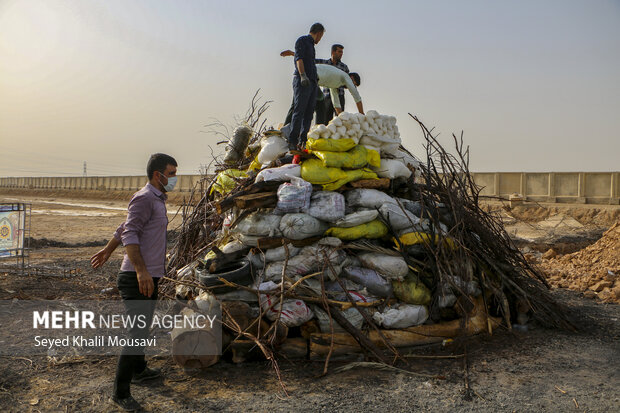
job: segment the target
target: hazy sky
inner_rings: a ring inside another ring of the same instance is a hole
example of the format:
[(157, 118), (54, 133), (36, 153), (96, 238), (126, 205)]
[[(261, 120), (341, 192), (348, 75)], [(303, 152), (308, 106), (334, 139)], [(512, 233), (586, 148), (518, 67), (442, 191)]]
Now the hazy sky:
[[(423, 155), (421, 133), (406, 113), (411, 112), (441, 133), (442, 141), (463, 130), (471, 151), (472, 171), (619, 171), (620, 163), (620, 2), (611, 0), (505, 1), (270, 1), (0, 0), (0, 176), (81, 175), (84, 160), (88, 163), (88, 175), (143, 174), (149, 153), (164, 152), (177, 157), (180, 173), (197, 173), (200, 165), (208, 163), (217, 138), (204, 127), (214, 119), (233, 125), (235, 115), (243, 115), (255, 90), (273, 102), (267, 114), (270, 125), (282, 122), (292, 99), (292, 58), (280, 58), (279, 51), (293, 47), (297, 37), (307, 33), (312, 22), (321, 21), (327, 30), (316, 50), (318, 57), (328, 57), (332, 42), (345, 44), (344, 62), (362, 77), (360, 90), (365, 108), (396, 116), (405, 146), (418, 155)], [(353, 101), (348, 94), (347, 110), (354, 111)]]

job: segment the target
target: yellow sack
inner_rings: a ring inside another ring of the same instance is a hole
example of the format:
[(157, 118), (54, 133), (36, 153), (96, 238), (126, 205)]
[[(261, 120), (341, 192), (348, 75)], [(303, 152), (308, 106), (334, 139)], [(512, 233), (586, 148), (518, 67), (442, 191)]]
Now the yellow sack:
[(312, 158), (302, 162), (301, 167), (301, 178), (313, 184), (322, 184), (325, 191), (332, 191), (337, 189), (349, 182), (362, 179), (377, 179), (377, 175), (368, 169), (361, 169), (345, 171), (339, 168), (325, 167), (321, 160)]
[[(402, 244), (406, 246), (420, 244), (428, 242), (438, 243), (440, 237), (436, 233), (433, 237), (431, 234), (419, 232), (410, 232), (412, 233), (407, 233), (400, 236), (399, 239)], [(444, 241), (450, 248), (455, 249), (456, 245), (453, 239), (444, 236)], [(398, 244), (394, 238), (395, 243), (398, 247)]]
[(401, 301), (409, 304), (422, 305), (428, 305), (431, 301), (431, 292), (419, 279), (414, 273), (410, 271), (403, 281), (393, 280), (392, 284), (394, 296)]
[(249, 164), (248, 171), (259, 170), (262, 168), (262, 165), (258, 160), (256, 156), (250, 165)]
[(346, 152), (316, 151), (312, 151), (313, 154), (322, 160), (324, 166), (348, 169), (357, 169), (362, 168), (370, 164), (371, 166), (380, 167), (380, 157), (379, 153), (373, 150), (369, 150), (361, 145), (357, 145)]
[(228, 169), (223, 171), (218, 174), (214, 183), (211, 188), (210, 193), (211, 194), (215, 191), (222, 195), (226, 194), (235, 188), (237, 184), (235, 178), (247, 177), (247, 172), (236, 169)]
[(387, 227), (381, 220), (374, 220), (367, 223), (348, 228), (333, 227), (328, 229), (325, 234), (327, 236), (331, 236), (336, 237), (342, 240), (353, 240), (361, 238), (380, 238), (386, 235), (388, 231)]
[(351, 149), (357, 145), (354, 140), (350, 138), (342, 139), (325, 139), (323, 138), (317, 139), (307, 138), (306, 148), (311, 151), (320, 151), (341, 152), (345, 152)]

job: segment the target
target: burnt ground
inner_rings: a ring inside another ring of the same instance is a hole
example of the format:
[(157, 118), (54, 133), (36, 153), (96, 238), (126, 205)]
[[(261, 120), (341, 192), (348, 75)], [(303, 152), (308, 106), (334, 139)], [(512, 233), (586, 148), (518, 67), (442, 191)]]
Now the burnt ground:
[[(328, 374), (322, 378), (323, 362), (279, 360), (288, 396), (284, 393), (269, 362), (257, 361), (237, 365), (223, 361), (202, 372), (184, 372), (168, 357), (155, 357), (149, 364), (163, 369), (164, 377), (143, 386), (132, 386), (132, 393), (147, 411), (160, 412), (195, 411), (446, 411), (504, 411), (509, 412), (584, 411), (603, 412), (620, 410), (620, 306), (584, 298), (580, 293), (567, 290), (554, 290), (553, 296), (570, 309), (579, 328), (576, 332), (554, 330), (531, 324), (527, 333), (498, 331), (491, 337), (485, 335), (446, 344), (407, 349), (409, 365), (399, 364), (404, 371), (383, 371), (368, 367), (357, 367), (340, 373), (334, 370), (358, 360), (331, 360)], [(120, 216), (100, 217), (80, 216), (70, 219), (65, 215), (33, 215), (34, 236), (66, 244), (42, 245), (32, 252), (31, 263), (40, 270), (26, 276), (0, 270), (0, 300), (49, 299), (114, 299), (118, 297), (114, 287), (121, 251), (101, 271), (89, 269), (88, 258), (101, 246), (88, 246), (90, 242), (100, 244), (116, 226)], [(117, 362), (114, 357), (92, 357), (69, 360), (65, 363), (52, 364), (43, 356), (31, 357), (0, 357), (0, 410), (5, 411), (84, 411), (89, 412), (116, 411), (107, 403)]]

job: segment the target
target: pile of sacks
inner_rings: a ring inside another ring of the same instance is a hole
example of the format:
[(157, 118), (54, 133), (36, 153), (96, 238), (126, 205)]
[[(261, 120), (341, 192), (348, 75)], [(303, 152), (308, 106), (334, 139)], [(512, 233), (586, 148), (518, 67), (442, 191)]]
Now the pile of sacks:
[[(327, 185), (325, 189), (334, 190), (348, 182), (360, 179), (385, 178), (408, 178), (413, 171), (419, 171), (419, 162), (412, 156), (400, 148), (401, 142), (395, 117), (382, 115), (371, 109), (366, 115), (343, 112), (330, 121), (328, 125), (315, 125), (308, 133), (306, 146), (307, 150), (318, 158), (307, 162), (303, 172), (309, 182)], [(285, 135), (275, 131), (265, 135), (253, 148), (259, 152), (249, 169), (258, 169), (266, 167), (289, 150)]]
[[(391, 196), (379, 189), (342, 187), (350, 182), (383, 178), (404, 180), (415, 179), (420, 163), (400, 147), (401, 142), (395, 118), (368, 111), (367, 115), (342, 113), (328, 124), (315, 126), (308, 134), (307, 149), (312, 156), (297, 164), (288, 164), (278, 167), (265, 167), (286, 153), (286, 142), (280, 134), (271, 132), (258, 143), (259, 149), (252, 165), (245, 171), (231, 169), (220, 173), (216, 179), (215, 191), (223, 197), (233, 188), (235, 176), (255, 177), (254, 181), (279, 182), (276, 206), (248, 212), (235, 207), (226, 212), (218, 238), (221, 252), (227, 254), (242, 252), (251, 264), (253, 275), (249, 287), (261, 293), (257, 295), (241, 291), (216, 294), (219, 300), (241, 300), (258, 309), (271, 321), (278, 319), (288, 327), (296, 327), (315, 320), (322, 332), (341, 331), (337, 323), (330, 323), (329, 317), (322, 307), (296, 299), (287, 299), (281, 304), (274, 299), (283, 288), (283, 281), (289, 286), (298, 283), (320, 295), (324, 292), (328, 299), (345, 303), (351, 300), (363, 303), (377, 325), (387, 329), (400, 329), (423, 324), (429, 319), (429, 306), (435, 298), (439, 309), (448, 309), (455, 305), (459, 294), (481, 295), (476, 282), (466, 282), (456, 275), (449, 276), (442, 285), (432, 285), (433, 281), (408, 265), (398, 248), (407, 248), (407, 253), (421, 258), (426, 253), (422, 243), (434, 240), (438, 231), (448, 232), (448, 225), (433, 226), (424, 213), (429, 208), (413, 200)], [(365, 321), (355, 308), (348, 308), (342, 312), (350, 323), (363, 330)], [(269, 249), (259, 249), (260, 239), (280, 237), (290, 244)], [(176, 293), (187, 294), (188, 287), (179, 286)], [(319, 277), (315, 274), (324, 274), (324, 291)], [(365, 249), (359, 247), (360, 241), (370, 247)], [(215, 258), (211, 251), (204, 259)]]

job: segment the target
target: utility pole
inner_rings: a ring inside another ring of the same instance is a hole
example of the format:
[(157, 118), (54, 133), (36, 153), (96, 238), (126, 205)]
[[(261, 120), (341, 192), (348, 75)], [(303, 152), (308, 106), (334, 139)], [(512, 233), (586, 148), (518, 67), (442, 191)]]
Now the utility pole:
[(87, 177), (87, 163), (88, 162), (84, 161), (83, 166), (83, 176), (86, 177)]

